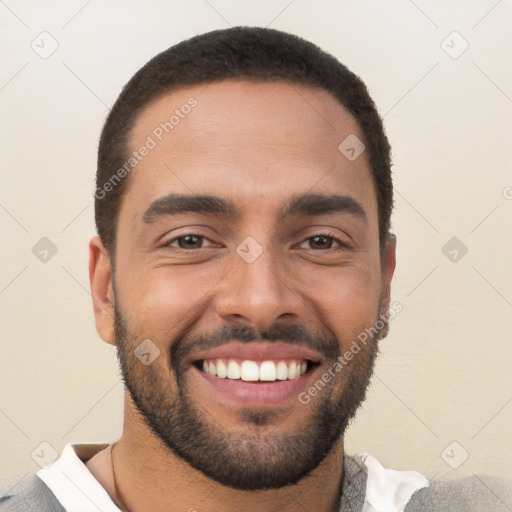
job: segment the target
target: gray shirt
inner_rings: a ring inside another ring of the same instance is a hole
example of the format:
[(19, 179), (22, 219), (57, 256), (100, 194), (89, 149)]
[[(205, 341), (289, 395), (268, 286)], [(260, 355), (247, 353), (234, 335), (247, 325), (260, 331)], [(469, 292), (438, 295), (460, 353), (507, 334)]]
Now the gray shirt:
[[(452, 481), (431, 481), (429, 486), (416, 492), (403, 511), (406, 512), (512, 512), (512, 484), (510, 480), (474, 474), (465, 478)], [(19, 484), (14, 491), (0, 499), (0, 512), (65, 512), (65, 510), (51, 491), (38, 476), (32, 476)], [(366, 485), (367, 477), (366, 468), (358, 463), (356, 459), (349, 456), (344, 456), (344, 474), (339, 512), (375, 512), (374, 508), (365, 503)]]

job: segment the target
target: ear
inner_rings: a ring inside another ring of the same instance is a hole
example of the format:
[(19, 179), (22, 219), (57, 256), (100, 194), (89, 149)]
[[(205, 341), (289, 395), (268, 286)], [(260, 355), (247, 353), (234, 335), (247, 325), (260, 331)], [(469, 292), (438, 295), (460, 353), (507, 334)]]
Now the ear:
[(386, 239), (381, 260), (383, 294), (389, 305), (390, 299), (390, 293), (392, 277), (393, 277), (396, 265), (396, 236), (390, 232)]
[(385, 320), (385, 326), (379, 333), (379, 339), (383, 339), (389, 334), (389, 323), (388, 312), (390, 307), (391, 297), (390, 292), (392, 279), (396, 265), (396, 239), (395, 235), (390, 233), (386, 239), (381, 255), (381, 287), (381, 304), (380, 315), (381, 319)]
[(95, 320), (96, 328), (101, 338), (108, 343), (114, 345), (114, 308), (113, 306), (115, 298), (113, 289), (110, 259), (108, 252), (103, 245), (99, 236), (95, 236), (90, 240), (89, 247), (89, 275)]

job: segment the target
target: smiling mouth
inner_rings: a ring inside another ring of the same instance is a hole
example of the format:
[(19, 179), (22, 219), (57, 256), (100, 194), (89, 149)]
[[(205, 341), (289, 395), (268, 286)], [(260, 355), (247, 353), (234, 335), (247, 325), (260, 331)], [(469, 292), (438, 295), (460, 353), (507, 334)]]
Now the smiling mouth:
[(257, 361), (251, 360), (223, 359), (218, 358), (214, 359), (206, 359), (194, 362), (194, 366), (206, 374), (222, 379), (235, 380), (257, 383), (258, 382), (270, 382), (294, 380), (309, 372), (319, 364), (307, 359), (286, 359)]

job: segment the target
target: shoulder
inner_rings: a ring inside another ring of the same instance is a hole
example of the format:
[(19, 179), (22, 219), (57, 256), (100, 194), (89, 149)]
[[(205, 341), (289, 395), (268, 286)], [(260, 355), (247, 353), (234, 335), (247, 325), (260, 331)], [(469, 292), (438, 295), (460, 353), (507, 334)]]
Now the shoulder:
[(504, 478), (495, 476), (472, 474), (462, 479), (441, 481), (432, 480), (427, 488), (421, 489), (414, 494), (404, 512), (412, 512), (427, 511), (432, 512), (449, 510), (453, 512), (478, 512), (482, 511), (505, 512), (512, 510), (512, 478)]
[(52, 492), (46, 485), (37, 475), (33, 475), (24, 479), (13, 488), (0, 498), (0, 512), (66, 512)]

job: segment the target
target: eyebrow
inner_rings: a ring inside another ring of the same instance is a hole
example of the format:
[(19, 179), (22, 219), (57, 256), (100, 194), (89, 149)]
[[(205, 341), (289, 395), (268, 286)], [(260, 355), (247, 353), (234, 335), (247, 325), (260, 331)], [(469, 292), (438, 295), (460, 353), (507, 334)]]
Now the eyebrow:
[(312, 216), (316, 216), (334, 213), (342, 213), (356, 215), (367, 223), (367, 217), (364, 209), (361, 204), (350, 196), (331, 194), (333, 195), (315, 194), (304, 194), (290, 198), (286, 203), (280, 214), (281, 221), (291, 216), (307, 215)]
[(238, 218), (240, 213), (232, 201), (209, 195), (192, 195), (170, 194), (170, 195), (160, 198), (153, 202), (143, 215), (143, 221), (149, 225), (159, 218), (165, 215), (175, 215), (185, 213), (196, 213), (212, 215), (217, 215), (229, 218)]
[[(170, 194), (154, 201), (144, 213), (142, 218), (145, 224), (151, 224), (161, 217), (168, 215), (176, 215), (184, 213), (196, 213), (210, 215), (216, 215), (234, 220), (241, 218), (241, 213), (233, 201), (215, 196), (209, 195), (194, 195)], [(294, 216), (318, 216), (333, 213), (342, 213), (356, 215), (367, 223), (367, 217), (365, 211), (361, 204), (351, 197), (344, 195), (331, 195), (306, 193), (291, 198), (287, 200), (278, 215), (281, 220)]]

